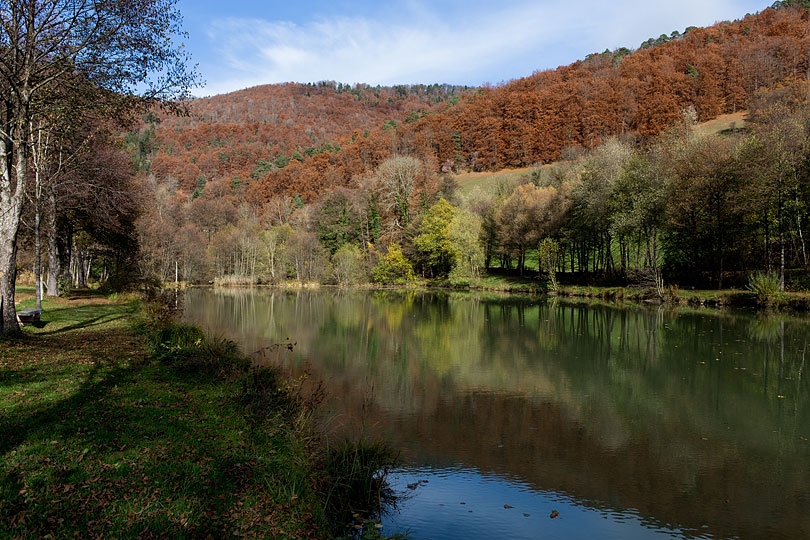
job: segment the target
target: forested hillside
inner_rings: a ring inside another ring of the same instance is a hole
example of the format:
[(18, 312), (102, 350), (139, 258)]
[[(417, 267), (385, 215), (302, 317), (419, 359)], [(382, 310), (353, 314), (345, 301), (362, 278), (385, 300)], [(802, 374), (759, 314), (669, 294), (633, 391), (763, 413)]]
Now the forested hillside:
[[(381, 129), (393, 129), (400, 124), (414, 122), (427, 114), (445, 109), (449, 101), (464, 95), (470, 90), (445, 85), (384, 87), (352, 86), (332, 82), (314, 84), (265, 85), (211, 98), (199, 99), (189, 103), (189, 115), (180, 117), (170, 115), (148, 116), (139, 134), (130, 135), (131, 143), (136, 144), (142, 167), (189, 194), (200, 193), (208, 181), (226, 181), (230, 184), (241, 185), (264, 179), (273, 172), (283, 169), (292, 161), (318, 160), (317, 154), (337, 152), (346, 141), (364, 137)], [(317, 181), (308, 178), (300, 185), (299, 192), (309, 194), (317, 192)]]
[[(646, 41), (636, 50), (607, 51), (566, 66), (493, 87), (473, 89), (443, 85), (376, 87), (329, 82), (262, 86), (188, 102), (185, 116), (154, 109), (119, 142), (98, 137), (76, 145), (61, 128), (60, 145), (83, 149), (71, 156), (70, 171), (82, 171), (81, 182), (47, 180), (42, 217), (29, 204), (23, 214), (21, 268), (36, 267), (37, 223), (42, 222), (48, 246), (49, 292), (63, 283), (116, 279), (126, 282), (142, 278), (203, 282), (358, 281), (398, 282), (417, 276), (465, 281), (478, 277), (481, 267), (539, 270), (538, 247), (545, 241), (558, 271), (622, 283), (640, 275), (699, 285), (740, 284), (752, 270), (780, 270), (780, 286), (810, 264), (805, 238), (810, 222), (810, 115), (807, 102), (810, 73), (810, 14), (800, 1), (706, 28), (690, 28)], [(524, 168), (490, 189), (459, 192), (451, 173)], [(718, 135), (695, 127), (719, 114), (751, 110), (747, 121)], [(76, 189), (98, 184), (93, 173), (111, 188), (106, 209)], [(128, 151), (134, 171), (121, 159), (81, 162), (80, 157)]]
[(151, 162), (151, 170), (160, 180), (173, 180), (186, 195), (199, 194), (203, 183), (215, 181), (248, 187), (245, 196), (256, 206), (278, 195), (298, 195), (309, 202), (326, 188), (351, 184), (352, 178), (372, 169), (392, 155), (405, 154), (421, 158), (431, 170), (489, 170), (557, 160), (567, 149), (594, 148), (615, 134), (629, 138), (653, 136), (672, 123), (686, 106), (694, 106), (700, 121), (741, 109), (760, 88), (808, 75), (808, 12), (797, 8), (769, 9), (734, 22), (722, 22), (708, 28), (689, 28), (646, 41), (636, 52), (625, 48), (592, 55), (582, 61), (550, 71), (545, 71), (496, 87), (471, 91), (443, 86), (379, 88), (333, 84), (264, 86), (193, 102), (189, 118), (164, 118), (153, 137), (147, 125), (141, 134), (143, 158)]
[[(723, 287), (724, 275), (779, 268), (782, 287), (785, 268), (809, 265), (804, 237), (810, 221), (805, 185), (807, 140), (810, 16), (803, 7), (781, 6), (738, 20), (651, 39), (634, 52), (625, 49), (592, 55), (585, 60), (493, 88), (467, 89), (438, 86), (374, 88), (336, 84), (266, 86), (192, 102), (189, 117), (151, 117), (127, 139), (146, 181), (144, 209), (138, 228), (144, 273), (170, 280), (179, 266), (181, 279), (193, 281), (374, 280), (382, 282), (408, 281), (412, 276), (474, 278), (481, 267), (499, 266), (523, 271), (543, 240), (556, 256), (549, 264), (559, 270), (620, 280), (639, 275), (652, 276), (658, 285), (663, 272), (681, 281)], [(489, 190), (460, 194), (450, 173), (529, 165), (535, 168)], [(718, 134), (694, 127), (720, 114), (751, 109), (747, 124)]]

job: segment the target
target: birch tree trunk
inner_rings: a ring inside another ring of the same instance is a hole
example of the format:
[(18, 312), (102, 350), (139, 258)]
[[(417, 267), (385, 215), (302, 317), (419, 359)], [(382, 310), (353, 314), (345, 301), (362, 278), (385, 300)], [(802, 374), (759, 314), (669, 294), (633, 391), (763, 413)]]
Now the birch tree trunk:
[[(0, 335), (19, 331), (19, 324), (17, 320), (15, 306), (15, 296), (17, 253), (17, 242), (25, 183), (27, 175), (27, 154), (24, 143), (16, 148), (16, 184), (12, 190), (11, 177), (12, 149), (14, 145), (10, 139), (4, 138), (0, 143), (0, 315)], [(18, 134), (25, 133), (24, 125), (18, 122), (15, 126)], [(23, 142), (27, 139), (19, 137)]]
[(35, 263), (34, 267), (36, 296), (36, 309), (42, 309), (42, 283), (41, 260), (41, 233), (40, 226), (41, 222), (40, 205), (39, 179), (37, 179), (37, 191), (35, 201), (35, 218), (34, 222), (35, 236)]
[(16, 265), (17, 255), (17, 233), (19, 226), (19, 213), (13, 212), (0, 212), (0, 312), (3, 316), (0, 320), (0, 334), (5, 334), (19, 330), (19, 325), (16, 318), (15, 303)]
[(48, 270), (46, 280), (47, 295), (51, 297), (59, 296), (58, 283), (58, 277), (61, 273), (61, 265), (59, 255), (59, 250), (58, 233), (56, 219), (56, 197), (51, 191), (48, 196), (48, 211), (46, 215), (49, 233), (48, 240)]

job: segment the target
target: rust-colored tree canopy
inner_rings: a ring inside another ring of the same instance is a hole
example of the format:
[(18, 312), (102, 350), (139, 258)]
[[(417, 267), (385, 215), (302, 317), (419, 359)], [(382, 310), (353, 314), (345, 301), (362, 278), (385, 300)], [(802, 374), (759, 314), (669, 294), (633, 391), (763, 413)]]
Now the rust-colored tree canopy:
[(201, 183), (223, 183), (236, 189), (236, 197), (260, 206), (275, 196), (296, 194), (309, 202), (325, 190), (349, 184), (393, 155), (410, 155), (420, 159), (434, 170), (491, 170), (557, 160), (567, 148), (594, 148), (611, 137), (646, 138), (656, 135), (679, 118), (683, 109), (693, 106), (700, 122), (747, 107), (748, 100), (759, 90), (810, 75), (810, 12), (786, 6), (706, 28), (694, 28), (646, 42), (635, 52), (623, 49), (590, 55), (587, 59), (494, 87), (471, 89), (439, 85), (384, 88), (332, 83), (269, 85), (191, 102), (188, 118), (166, 117), (158, 124), (151, 153), (151, 171), (161, 180), (174, 180), (180, 191), (190, 196)]
[[(377, 164), (390, 154), (390, 144), (398, 127), (415, 122), (424, 116), (445, 109), (452, 98), (469, 93), (469, 89), (444, 85), (386, 87), (352, 86), (331, 82), (306, 85), (298, 84), (266, 85), (214, 97), (195, 100), (189, 103), (189, 115), (182, 117), (161, 115), (144, 156), (150, 160), (150, 170), (161, 180), (170, 180), (189, 195), (193, 193), (200, 177), (204, 177), (207, 183), (221, 181), (255, 189), (258, 183), (263, 193), (296, 193), (308, 199), (324, 187), (342, 184), (356, 172)], [(142, 129), (142, 137), (151, 127), (145, 124)], [(352, 151), (342, 151), (349, 145)]]

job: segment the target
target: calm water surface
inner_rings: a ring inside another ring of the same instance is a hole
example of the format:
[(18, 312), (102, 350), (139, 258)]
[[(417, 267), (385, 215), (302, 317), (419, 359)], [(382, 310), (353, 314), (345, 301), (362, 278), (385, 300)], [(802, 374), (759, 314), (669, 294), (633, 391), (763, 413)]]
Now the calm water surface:
[[(810, 539), (810, 391), (807, 380), (810, 322), (802, 319), (741, 313), (570, 304), (548, 300), (452, 293), (237, 290), (191, 290), (186, 295), (186, 319), (235, 340), (260, 361), (282, 364), (293, 372), (307, 370), (328, 389), (324, 427), (335, 436), (347, 434), (386, 438), (402, 449), (404, 466), (391, 477), (394, 488), (407, 496), (383, 521), (385, 534), (409, 531), (409, 538), (597, 538), (602, 539), (691, 538)], [(275, 343), (294, 343), (293, 351), (264, 349)]]

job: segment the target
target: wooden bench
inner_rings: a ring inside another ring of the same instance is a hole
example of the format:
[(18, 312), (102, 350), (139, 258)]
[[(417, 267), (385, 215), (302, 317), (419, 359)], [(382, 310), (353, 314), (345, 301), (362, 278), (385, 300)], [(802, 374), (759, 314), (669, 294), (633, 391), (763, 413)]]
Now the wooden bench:
[(44, 310), (41, 309), (26, 309), (17, 311), (17, 319), (21, 326), (22, 325), (38, 323), (40, 320), (40, 316)]

